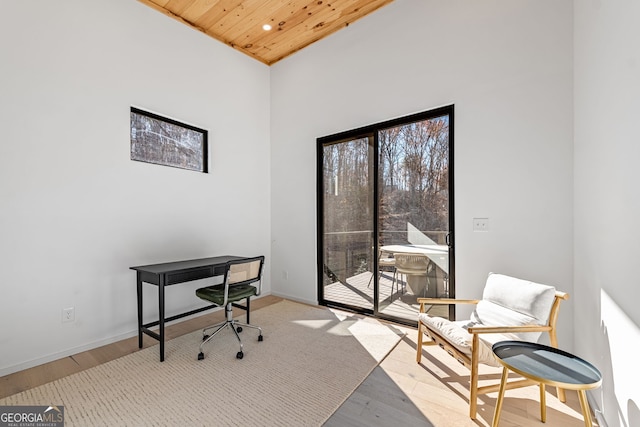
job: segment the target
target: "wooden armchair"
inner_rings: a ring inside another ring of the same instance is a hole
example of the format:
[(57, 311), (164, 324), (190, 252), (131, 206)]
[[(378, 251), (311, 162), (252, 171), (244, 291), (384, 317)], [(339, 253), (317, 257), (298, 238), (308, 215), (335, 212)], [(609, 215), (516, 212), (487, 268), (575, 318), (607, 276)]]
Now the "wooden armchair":
[[(560, 302), (569, 298), (567, 293), (557, 291), (552, 287), (503, 275), (490, 273), (485, 286), (482, 300), (471, 300), (428, 298), (418, 298), (420, 309), (418, 324), (417, 363), (421, 362), (422, 346), (436, 344), (465, 366), (470, 369), (470, 419), (476, 419), (478, 395), (498, 391), (500, 383), (478, 387), (478, 368), (480, 363), (492, 366), (500, 366), (492, 352), (491, 347), (496, 341), (515, 340), (537, 342), (543, 332), (548, 333), (550, 345), (557, 348), (556, 322), (558, 317)], [(426, 314), (424, 307), (438, 304), (476, 304), (470, 320), (454, 321)], [(523, 379), (507, 383), (508, 389), (537, 384), (530, 380)], [(564, 390), (558, 389), (558, 397), (563, 403), (565, 399)], [(425, 342), (424, 336), (431, 338)]]

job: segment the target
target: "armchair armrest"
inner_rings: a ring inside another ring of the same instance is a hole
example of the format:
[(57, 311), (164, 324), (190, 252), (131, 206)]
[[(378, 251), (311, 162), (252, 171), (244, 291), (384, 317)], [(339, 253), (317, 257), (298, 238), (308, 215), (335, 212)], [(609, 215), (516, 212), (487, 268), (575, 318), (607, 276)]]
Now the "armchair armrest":
[(477, 304), (480, 300), (468, 300), (445, 298), (417, 298), (417, 301), (420, 305), (419, 313), (425, 313), (425, 305), (439, 305), (462, 304)]
[(545, 325), (523, 325), (519, 326), (473, 326), (466, 329), (471, 334), (494, 333), (508, 333), (531, 332), (540, 332), (551, 331), (552, 327)]
[(461, 299), (441, 298), (417, 298), (417, 302), (421, 304), (430, 305), (435, 305), (442, 304), (446, 305), (453, 304), (477, 304), (480, 300), (465, 300)]

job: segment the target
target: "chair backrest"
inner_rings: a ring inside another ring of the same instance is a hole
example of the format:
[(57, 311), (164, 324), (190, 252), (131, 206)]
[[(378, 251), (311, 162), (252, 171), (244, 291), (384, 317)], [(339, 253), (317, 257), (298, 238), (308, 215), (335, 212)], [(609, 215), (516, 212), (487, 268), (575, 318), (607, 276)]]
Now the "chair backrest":
[(259, 256), (258, 257), (246, 258), (227, 262), (225, 268), (225, 283), (231, 286), (236, 285), (244, 285), (258, 282), (258, 295), (260, 294), (261, 286), (261, 279), (265, 256)]
[[(537, 325), (548, 325), (556, 297), (556, 291), (554, 287), (512, 277), (500, 274), (490, 273), (485, 284), (482, 300), (478, 302), (472, 314), (472, 321), (485, 325), (491, 326), (536, 324)], [(534, 342), (539, 339), (541, 332), (517, 333), (521, 339)]]
[(393, 257), (393, 252), (386, 251), (380, 250), (379, 253), (378, 261), (378, 265), (382, 267), (386, 267), (395, 266), (395, 260)]
[(393, 252), (383, 250), (379, 250), (379, 258), (392, 258), (393, 256)]
[(394, 253), (395, 265), (397, 271), (403, 274), (426, 275), (430, 260), (426, 255), (418, 253)]

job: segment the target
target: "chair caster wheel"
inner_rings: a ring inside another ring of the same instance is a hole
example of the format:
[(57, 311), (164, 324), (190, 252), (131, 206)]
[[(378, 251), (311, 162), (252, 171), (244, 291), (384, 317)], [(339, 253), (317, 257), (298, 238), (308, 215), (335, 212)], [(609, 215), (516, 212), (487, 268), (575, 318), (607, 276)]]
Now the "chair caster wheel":
[(243, 353), (244, 352), (240, 351), (236, 354), (236, 358), (238, 359), (242, 359), (243, 357)]
[(239, 333), (242, 332), (243, 328), (241, 326), (237, 326), (239, 327), (236, 327), (236, 331)]
[(204, 359), (204, 355), (201, 351), (198, 355), (198, 360), (202, 360)]
[(205, 341), (209, 336), (210, 335), (205, 335), (207, 334), (203, 335), (202, 340), (203, 341)]
[(259, 342), (263, 341), (263, 336), (261, 335), (259, 335), (258, 340)]

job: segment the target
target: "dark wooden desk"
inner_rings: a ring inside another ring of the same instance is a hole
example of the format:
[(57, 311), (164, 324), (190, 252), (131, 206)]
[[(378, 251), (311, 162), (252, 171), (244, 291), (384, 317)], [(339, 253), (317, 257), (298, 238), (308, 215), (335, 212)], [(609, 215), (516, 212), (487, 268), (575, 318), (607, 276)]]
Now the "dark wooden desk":
[[(143, 333), (160, 341), (160, 362), (164, 361), (165, 323), (210, 309), (216, 306), (208, 306), (165, 318), (165, 286), (177, 284), (205, 278), (223, 275), (226, 262), (246, 257), (224, 255), (216, 257), (172, 262), (141, 266), (129, 267), (137, 272), (137, 297), (138, 327), (139, 349), (143, 344)], [(158, 286), (158, 321), (143, 324), (143, 305), (142, 286), (143, 282)], [(150, 329), (155, 326), (159, 326), (159, 334)]]

